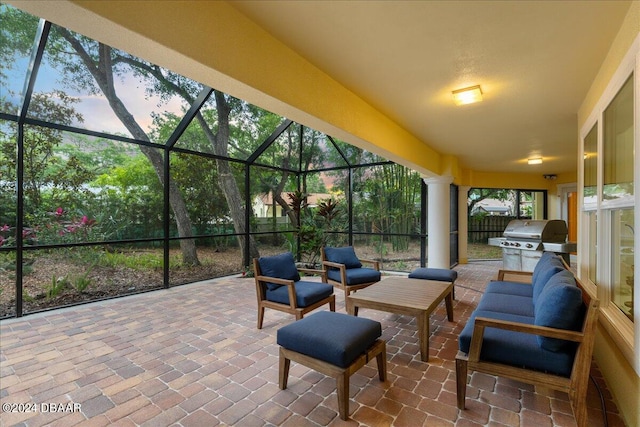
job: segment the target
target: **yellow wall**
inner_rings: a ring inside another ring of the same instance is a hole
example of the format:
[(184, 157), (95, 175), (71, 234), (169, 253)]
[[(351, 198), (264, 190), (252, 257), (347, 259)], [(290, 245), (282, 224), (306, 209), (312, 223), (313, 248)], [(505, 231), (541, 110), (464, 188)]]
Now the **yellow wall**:
[[(614, 341), (605, 329), (600, 324), (595, 347), (594, 356), (618, 405), (620, 412), (628, 426), (640, 426), (640, 378), (631, 365), (618, 349)], [(640, 32), (640, 1), (632, 3), (624, 23), (606, 58), (583, 103), (578, 112), (578, 129), (582, 128), (592, 112), (626, 53)]]

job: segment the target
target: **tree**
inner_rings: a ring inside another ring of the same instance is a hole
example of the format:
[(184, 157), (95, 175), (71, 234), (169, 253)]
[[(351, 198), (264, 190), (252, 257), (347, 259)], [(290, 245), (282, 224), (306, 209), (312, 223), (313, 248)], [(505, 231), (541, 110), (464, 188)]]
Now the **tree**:
[(471, 215), (471, 212), (474, 212), (474, 207), (480, 202), (486, 199), (495, 199), (503, 201), (506, 200), (513, 200), (514, 194), (512, 190), (504, 189), (480, 188), (473, 188), (469, 190), (468, 197), (468, 215)]

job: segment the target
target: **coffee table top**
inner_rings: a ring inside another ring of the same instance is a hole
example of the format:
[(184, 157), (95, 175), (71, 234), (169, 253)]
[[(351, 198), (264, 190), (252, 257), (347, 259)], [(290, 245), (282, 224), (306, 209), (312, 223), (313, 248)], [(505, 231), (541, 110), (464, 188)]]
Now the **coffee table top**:
[(410, 314), (415, 311), (421, 311), (432, 312), (448, 293), (452, 291), (453, 283), (447, 282), (419, 279), (413, 279), (392, 276), (384, 278), (380, 281), (366, 288), (359, 290), (348, 297), (357, 306), (365, 306), (382, 310)]

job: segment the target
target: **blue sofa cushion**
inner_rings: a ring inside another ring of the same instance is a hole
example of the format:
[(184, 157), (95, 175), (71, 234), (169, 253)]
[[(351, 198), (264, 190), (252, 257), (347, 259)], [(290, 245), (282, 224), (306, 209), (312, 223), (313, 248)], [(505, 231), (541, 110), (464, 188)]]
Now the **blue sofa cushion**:
[[(553, 276), (546, 285), (541, 293), (535, 306), (535, 325), (562, 329), (575, 330), (579, 331), (584, 312), (584, 308), (582, 302), (582, 290), (576, 286), (575, 280), (571, 272), (565, 270)], [(543, 349), (555, 352), (559, 351), (566, 347), (570, 342), (558, 339), (538, 336), (538, 343)]]
[(346, 247), (335, 248), (331, 247), (325, 247), (325, 252), (326, 260), (332, 262), (344, 264), (347, 269), (358, 268), (363, 267), (360, 261), (356, 255), (353, 247), (348, 246)]
[(533, 298), (533, 304), (535, 305), (538, 297), (544, 288), (549, 279), (558, 272), (565, 271), (564, 265), (558, 256), (549, 252), (544, 252), (540, 260), (534, 269), (532, 276)]
[(504, 281), (490, 281), (485, 290), (485, 294), (492, 293), (505, 294), (512, 295), (525, 296), (531, 298), (533, 294), (533, 288), (531, 284), (525, 283), (514, 282)]
[[(296, 301), (298, 307), (306, 307), (315, 303), (333, 294), (333, 286), (323, 283), (318, 282), (302, 281), (302, 280), (295, 283)], [(266, 294), (266, 299), (270, 301), (286, 304), (289, 304), (288, 286), (279, 286), (274, 289), (267, 289)]]
[(457, 278), (457, 271), (448, 269), (436, 268), (417, 268), (408, 275), (409, 278), (422, 279), (440, 281), (450, 282), (454, 282)]
[[(296, 281), (300, 281), (300, 276), (295, 264), (294, 256), (290, 251), (285, 253), (273, 256), (259, 258), (258, 261), (262, 275), (265, 276)], [(267, 283), (266, 285), (269, 290), (275, 290), (283, 285), (273, 283)]]
[[(486, 328), (481, 353), (481, 360), (489, 361), (551, 373), (568, 377), (570, 376), (575, 353), (575, 346), (569, 346), (558, 352), (549, 351), (541, 347), (538, 343), (536, 335), (503, 330), (495, 328)], [(533, 324), (534, 320), (532, 317), (489, 311), (475, 310), (460, 334), (459, 339), (459, 349), (465, 353), (468, 353), (473, 330), (474, 318), (479, 317), (484, 317), (528, 324)]]
[[(367, 268), (354, 268), (346, 270), (346, 278), (348, 286), (361, 284), (366, 283), (379, 281), (381, 278), (381, 273), (375, 269)], [(327, 273), (328, 278), (335, 281), (340, 282), (341, 280), (340, 270), (334, 269), (330, 269)]]
[(279, 329), (277, 333), (277, 343), (283, 347), (329, 363), (344, 368), (348, 367), (357, 357), (365, 352), (382, 334), (381, 325), (378, 321), (327, 311), (320, 311)]
[(525, 296), (505, 294), (503, 293), (485, 293), (478, 304), (477, 310), (501, 312), (503, 313), (519, 315), (530, 317), (534, 317), (534, 309), (531, 297)]

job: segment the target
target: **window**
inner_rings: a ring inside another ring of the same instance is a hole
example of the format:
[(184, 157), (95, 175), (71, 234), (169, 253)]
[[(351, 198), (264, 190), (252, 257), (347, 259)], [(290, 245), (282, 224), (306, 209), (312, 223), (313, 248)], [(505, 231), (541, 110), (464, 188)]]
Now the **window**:
[(626, 82), (604, 112), (603, 145), (604, 180), (603, 191), (603, 205), (618, 205), (622, 203), (631, 203), (633, 198), (634, 135), (633, 128), (633, 74)]
[(633, 209), (620, 209), (612, 211), (611, 231), (612, 241), (611, 249), (612, 263), (612, 273), (611, 301), (616, 307), (622, 311), (624, 315), (632, 321), (634, 320), (633, 308), (634, 265), (634, 213)]
[(634, 119), (636, 100), (634, 96), (637, 74), (636, 68), (640, 43), (628, 52), (581, 131), (582, 143), (580, 189), (582, 212), (579, 245), (580, 263), (579, 270), (584, 282), (591, 284), (600, 301), (600, 322), (627, 360), (640, 372), (637, 345), (639, 341), (640, 326), (634, 319), (634, 305), (638, 282), (635, 277), (637, 244), (635, 237), (635, 225), (640, 218), (636, 212), (638, 196), (635, 191), (639, 178), (635, 172), (638, 146), (637, 123)]
[(595, 208), (597, 200), (597, 169), (598, 153), (597, 144), (598, 124), (596, 123), (592, 128), (584, 139), (584, 184), (583, 189), (584, 207), (586, 208), (590, 207)]

